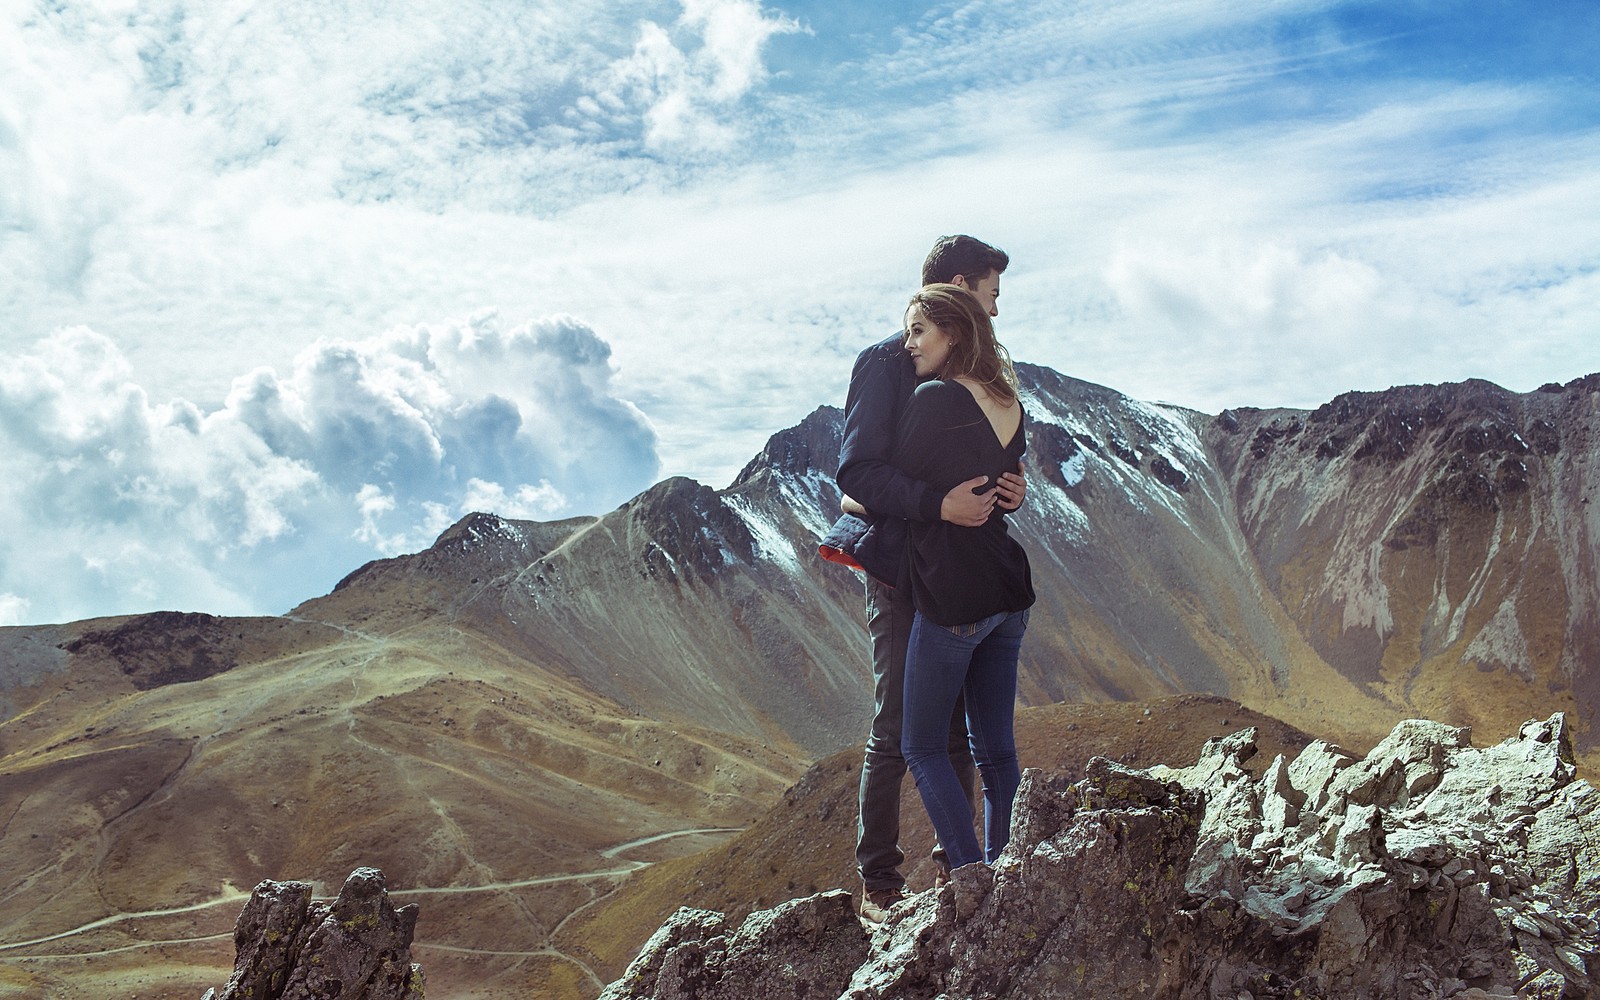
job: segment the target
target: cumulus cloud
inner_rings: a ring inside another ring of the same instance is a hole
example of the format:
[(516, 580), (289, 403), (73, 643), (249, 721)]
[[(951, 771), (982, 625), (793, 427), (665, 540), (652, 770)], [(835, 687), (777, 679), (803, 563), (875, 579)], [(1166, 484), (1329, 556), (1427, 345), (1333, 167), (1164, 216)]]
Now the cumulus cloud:
[(514, 517), (547, 517), (606, 509), (653, 482), (659, 470), (653, 429), (634, 405), (613, 395), (610, 347), (587, 326), (561, 317), (506, 328), (487, 312), (454, 324), (403, 327), (360, 341), (322, 340), (305, 350), (286, 376), (264, 368), (237, 378), (223, 405), (208, 412), (185, 400), (152, 404), (116, 343), (84, 327), (62, 330), (38, 343), (0, 374), (0, 465), (6, 541), (0, 543), (0, 615), (65, 620), (111, 604), (128, 612), (171, 606), (234, 613), (280, 611), (325, 589), (366, 559), (422, 548), (459, 516), (476, 509)]
[[(1522, 389), (1588, 371), (1600, 257), (1600, 136), (1592, 93), (1593, 20), (1480, 3), (1441, 18), (1432, 8), (1325, 0), (1191, 0), (1004, 0), (922, 6), (738, 0), (214, 2), (193, 0), (64, 4), (0, 3), (0, 371), (27, 368), (0, 403), (5, 538), (0, 549), (0, 609), (35, 617), (181, 603), (216, 611), (280, 607), (318, 591), (365, 558), (419, 547), (469, 506), (540, 518), (598, 509), (643, 484), (651, 467), (723, 485), (772, 432), (843, 396), (852, 356), (895, 324), (928, 244), (943, 232), (972, 232), (1012, 252), (999, 329), (1016, 355), (1149, 399), (1195, 406), (1315, 405), (1346, 389), (1481, 376)], [(492, 305), (509, 318), (564, 312), (584, 319), (512, 326), (476, 312)], [(305, 585), (264, 598), (251, 573)], [(327, 570), (294, 561), (321, 545)]]

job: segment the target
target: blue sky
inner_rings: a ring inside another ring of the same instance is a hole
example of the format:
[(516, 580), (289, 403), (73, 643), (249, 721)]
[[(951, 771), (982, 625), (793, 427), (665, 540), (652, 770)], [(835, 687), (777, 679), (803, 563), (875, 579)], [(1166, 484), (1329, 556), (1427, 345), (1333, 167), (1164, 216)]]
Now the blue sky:
[(771, 433), (842, 397), (854, 351), (894, 329), (926, 248), (942, 233), (971, 232), (1011, 252), (998, 330), (1015, 355), (1128, 393), (1211, 412), (1237, 405), (1313, 407), (1346, 390), (1481, 377), (1520, 391), (1595, 371), (1600, 280), (1600, 111), (1592, 53), (1600, 50), (1600, 5), (1585, 2), (1363, 3), (1216, 0), (831, 4), (711, 0), (605, 2), (105, 0), (65, 4), (17, 1), (0, 11), (0, 625), (166, 609), (278, 614), (371, 558), (417, 550), (470, 509), (541, 519), (604, 511), (668, 474), (724, 485)]

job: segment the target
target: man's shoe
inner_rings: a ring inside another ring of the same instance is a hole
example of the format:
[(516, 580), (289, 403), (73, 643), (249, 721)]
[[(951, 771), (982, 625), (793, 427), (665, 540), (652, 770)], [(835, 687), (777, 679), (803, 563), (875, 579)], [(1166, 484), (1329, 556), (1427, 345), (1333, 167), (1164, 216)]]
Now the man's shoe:
[(870, 924), (883, 924), (887, 918), (889, 910), (897, 903), (906, 898), (903, 888), (892, 888), (864, 892), (858, 912), (861, 919)]
[(935, 873), (934, 884), (935, 889), (941, 888), (950, 881), (951, 875), (951, 869), (941, 864)]

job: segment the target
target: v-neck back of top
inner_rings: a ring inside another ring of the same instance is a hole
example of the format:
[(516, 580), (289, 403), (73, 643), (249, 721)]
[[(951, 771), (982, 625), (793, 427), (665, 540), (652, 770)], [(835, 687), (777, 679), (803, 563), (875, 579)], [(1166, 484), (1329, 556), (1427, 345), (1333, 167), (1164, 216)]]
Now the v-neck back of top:
[(1022, 415), (1020, 400), (1016, 404), (1018, 409), (1016, 425), (1009, 439), (1002, 440), (993, 420), (971, 387), (957, 380), (953, 379), (950, 381), (966, 390), (978, 412), (982, 415), (997, 443), (1003, 449), (1007, 449), (1022, 432)]
[[(911, 521), (908, 563), (900, 584), (910, 587), (917, 609), (937, 624), (953, 626), (973, 622), (1000, 612), (1021, 611), (1035, 601), (1026, 553), (1008, 532), (1004, 513), (998, 506), (985, 524), (971, 529), (946, 522)], [(983, 474), (988, 481), (978, 493), (993, 489), (1000, 473), (1015, 472), (1026, 447), (1026, 412), (1020, 414), (1018, 426), (1010, 441), (1002, 444), (987, 414), (968, 388), (952, 380), (933, 380), (918, 387), (902, 415), (893, 463), (908, 475), (928, 483), (942, 495), (959, 484)]]

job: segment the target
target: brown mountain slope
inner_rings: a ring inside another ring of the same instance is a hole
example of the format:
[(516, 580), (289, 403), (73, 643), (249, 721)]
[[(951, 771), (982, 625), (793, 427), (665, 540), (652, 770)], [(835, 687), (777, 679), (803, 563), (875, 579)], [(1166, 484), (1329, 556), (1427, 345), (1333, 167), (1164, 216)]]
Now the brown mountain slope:
[[(262, 878), (307, 878), (334, 889), (356, 865), (380, 866), (402, 898), (423, 903), (422, 940), (439, 995), (463, 995), (499, 975), (518, 989), (574, 964), (544, 944), (566, 916), (644, 861), (708, 843), (696, 830), (742, 827), (767, 807), (800, 771), (796, 747), (773, 750), (739, 737), (647, 719), (461, 634), (421, 629), (383, 636), (285, 620), (229, 621), (189, 615), (183, 628), (226, 633), (234, 646), (268, 648), (282, 632), (281, 654), (141, 690), (117, 664), (119, 649), (138, 667), (151, 647), (129, 645), (130, 637), (154, 625), (138, 618), (58, 632), (30, 645), (65, 654), (60, 672), (38, 669), (31, 685), (11, 687), (0, 778), (0, 901), (0, 996), (151, 996), (166, 988), (191, 997), (226, 978), (231, 924), (247, 890)], [(145, 992), (129, 985), (153, 963), (164, 969)], [(617, 849), (651, 836), (665, 838), (652, 854)], [(594, 980), (579, 968), (575, 977), (593, 992)]]
[(1235, 410), (1210, 425), (1206, 436), (1233, 488), (1239, 523), (1267, 587), (1317, 654), (1365, 693), (1419, 715), (1502, 729), (1557, 707), (1572, 714), (1583, 750), (1595, 747), (1594, 719), (1600, 703), (1600, 556), (1600, 484), (1600, 377), (1594, 376), (1520, 395), (1485, 382), (1395, 388), (1382, 393), (1349, 393), (1309, 414)]
[(428, 615), (442, 626), (474, 636), (616, 704), (663, 721), (702, 726), (765, 743), (799, 746), (811, 757), (855, 739), (860, 725), (859, 695), (864, 659), (859, 647), (859, 584), (848, 571), (808, 556), (802, 565), (794, 541), (820, 519), (815, 496), (758, 513), (737, 490), (719, 492), (684, 478), (666, 480), (603, 517), (545, 525), (474, 515), (453, 528), (425, 553), (369, 564), (329, 595), (305, 603), (293, 615), (380, 631), (407, 627)]

